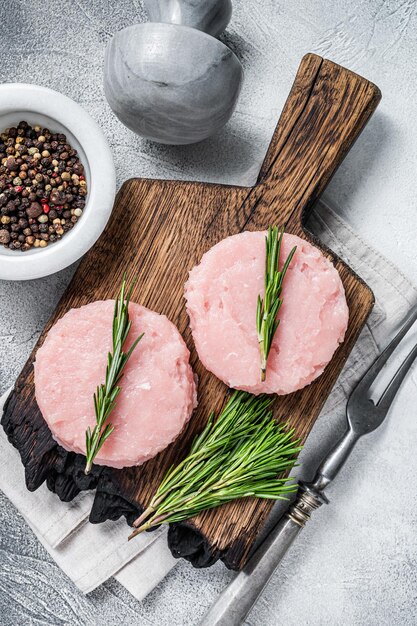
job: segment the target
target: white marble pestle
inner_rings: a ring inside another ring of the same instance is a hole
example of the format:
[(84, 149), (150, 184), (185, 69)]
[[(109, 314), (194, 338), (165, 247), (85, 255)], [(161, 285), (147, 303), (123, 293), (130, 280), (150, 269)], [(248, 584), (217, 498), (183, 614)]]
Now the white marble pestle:
[(177, 24), (191, 27), (207, 33), (215, 37), (221, 34), (226, 28), (231, 18), (232, 12), (232, 5), (231, 0), (144, 0), (144, 4), (148, 13), (151, 22), (159, 22)]

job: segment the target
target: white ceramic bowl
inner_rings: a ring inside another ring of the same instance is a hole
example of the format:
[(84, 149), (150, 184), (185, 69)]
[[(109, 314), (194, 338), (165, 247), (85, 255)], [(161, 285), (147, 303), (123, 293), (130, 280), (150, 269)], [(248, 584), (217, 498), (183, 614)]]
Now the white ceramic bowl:
[(88, 189), (85, 208), (82, 216), (75, 226), (58, 241), (44, 248), (34, 248), (28, 251), (10, 250), (0, 245), (0, 279), (11, 280), (23, 280), (39, 278), (59, 271), (73, 263), (89, 250), (101, 234), (110, 216), (114, 201), (116, 184), (114, 164), (109, 146), (100, 128), (87, 112), (71, 99), (53, 90), (30, 84), (2, 84), (0, 88), (0, 132), (24, 119), (33, 126), (38, 124), (54, 132), (64, 133), (72, 147), (78, 151), (81, 161), (84, 166)]

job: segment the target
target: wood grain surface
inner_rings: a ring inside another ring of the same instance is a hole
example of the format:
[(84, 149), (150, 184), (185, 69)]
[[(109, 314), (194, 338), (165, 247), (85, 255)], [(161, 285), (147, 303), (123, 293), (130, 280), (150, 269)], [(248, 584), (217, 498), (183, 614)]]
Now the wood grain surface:
[[(2, 423), (12, 443), (18, 447), (25, 465), (28, 488), (35, 489), (43, 480), (63, 498), (73, 497), (78, 490), (98, 485), (91, 520), (97, 522), (125, 515), (130, 523), (147, 502), (167, 468), (186, 453), (191, 438), (204, 424), (210, 411), (222, 407), (227, 390), (223, 384), (203, 368), (194, 350), (184, 306), (183, 287), (189, 271), (207, 249), (226, 236), (246, 230), (264, 229), (271, 224), (284, 225), (288, 231), (310, 240), (311, 236), (303, 230), (303, 217), (317, 199), (378, 104), (381, 95), (377, 87), (354, 73), (316, 55), (305, 55), (261, 169), (258, 183), (251, 189), (187, 182), (134, 179), (126, 182), (119, 193), (111, 220), (99, 241), (83, 260), (18, 379), (7, 405)], [(199, 378), (199, 404), (187, 428), (169, 448), (141, 467), (122, 470), (105, 469), (92, 477), (91, 484), (86, 484), (80, 473), (81, 457), (63, 452), (47, 433), (34, 396), (33, 359), (50, 326), (70, 308), (80, 306), (94, 300), (114, 297), (126, 268), (129, 278), (139, 277), (133, 299), (167, 316), (178, 326), (191, 351), (191, 362)], [(228, 567), (238, 569), (244, 564), (251, 547), (271, 508), (271, 502), (247, 498), (203, 514), (170, 530), (170, 543), (174, 553), (189, 559), (197, 566), (206, 566), (221, 557)], [(276, 400), (275, 407), (276, 418), (286, 418), (303, 440), (307, 437), (373, 305), (372, 291), (339, 259), (326, 248), (325, 253), (336, 265), (345, 287), (350, 313), (346, 339), (321, 377), (302, 391)]]

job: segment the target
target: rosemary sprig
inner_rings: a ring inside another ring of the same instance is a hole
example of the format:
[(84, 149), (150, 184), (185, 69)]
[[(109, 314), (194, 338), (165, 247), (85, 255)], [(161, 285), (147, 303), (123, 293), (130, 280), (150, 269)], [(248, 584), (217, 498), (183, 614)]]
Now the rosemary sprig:
[(278, 327), (279, 323), (277, 316), (282, 303), (281, 295), (284, 277), (290, 264), (296, 250), (296, 246), (292, 249), (285, 262), (281, 271), (279, 269), (279, 264), (282, 240), (284, 233), (284, 229), (279, 230), (277, 227), (269, 227), (266, 239), (265, 284), (264, 300), (259, 294), (257, 304), (256, 323), (260, 353), (261, 361), (261, 381), (265, 381), (266, 375), (267, 362), (274, 335)]
[(123, 349), (131, 327), (128, 310), (130, 298), (136, 281), (133, 282), (130, 288), (126, 294), (126, 275), (124, 275), (120, 291), (115, 303), (112, 331), (113, 345), (113, 352), (109, 353), (106, 370), (105, 383), (98, 386), (94, 398), (96, 424), (91, 432), (90, 425), (86, 431), (86, 460), (85, 475), (90, 473), (94, 459), (104, 443), (114, 431), (114, 426), (110, 423), (106, 423), (109, 416), (115, 406), (116, 400), (121, 390), (119, 385), (125, 365), (139, 342), (143, 338), (143, 333), (135, 340), (126, 354)]
[(188, 456), (180, 463), (168, 471), (145, 511), (134, 523), (135, 529), (129, 538), (160, 524), (176, 522), (192, 517), (204, 510), (210, 509), (239, 498), (251, 496), (276, 500), (285, 498), (296, 489), (296, 485), (287, 483), (287, 479), (281, 475), (291, 469), (301, 448), (298, 441), (294, 439), (294, 431), (276, 423), (270, 410), (271, 398), (265, 395), (257, 397), (245, 392), (235, 391), (216, 421), (212, 412), (204, 430), (195, 438)]

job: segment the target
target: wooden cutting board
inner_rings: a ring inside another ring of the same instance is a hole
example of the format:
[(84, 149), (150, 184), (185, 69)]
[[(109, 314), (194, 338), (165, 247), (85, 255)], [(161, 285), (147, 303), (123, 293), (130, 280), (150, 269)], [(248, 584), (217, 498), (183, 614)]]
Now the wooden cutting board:
[[(318, 198), (378, 104), (381, 94), (375, 85), (328, 60), (309, 54), (304, 57), (270, 145), (256, 185), (248, 188), (189, 182), (136, 179), (127, 181), (119, 193), (111, 219), (100, 240), (84, 258), (18, 379), (7, 405), (2, 423), (12, 442), (20, 451), (25, 466), (28, 487), (35, 490), (43, 481), (63, 499), (69, 500), (80, 490), (98, 485), (91, 520), (99, 522), (125, 515), (130, 523), (149, 500), (167, 468), (185, 454), (194, 434), (202, 428), (210, 412), (223, 406), (227, 388), (203, 368), (196, 355), (188, 326), (183, 297), (183, 286), (190, 270), (210, 247), (225, 237), (246, 230), (258, 230), (276, 224), (318, 245), (337, 267), (345, 287), (350, 313), (346, 339), (321, 377), (302, 391), (276, 399), (275, 414), (295, 427), (297, 435), (305, 441), (346, 360), (373, 305), (373, 293), (344, 263), (303, 229), (303, 218)], [(95, 300), (115, 297), (125, 270), (129, 279), (139, 277), (132, 299), (166, 316), (178, 326), (190, 349), (192, 365), (199, 378), (199, 405), (186, 429), (174, 444), (142, 467), (119, 470), (97, 468), (92, 476), (87, 478), (82, 473), (83, 458), (63, 450), (53, 441), (37, 406), (34, 395), (33, 360), (51, 325), (69, 309)], [(271, 502), (248, 498), (203, 514), (170, 530), (169, 540), (174, 553), (189, 559), (197, 566), (207, 566), (220, 557), (231, 568), (243, 567), (249, 551), (271, 508)]]

